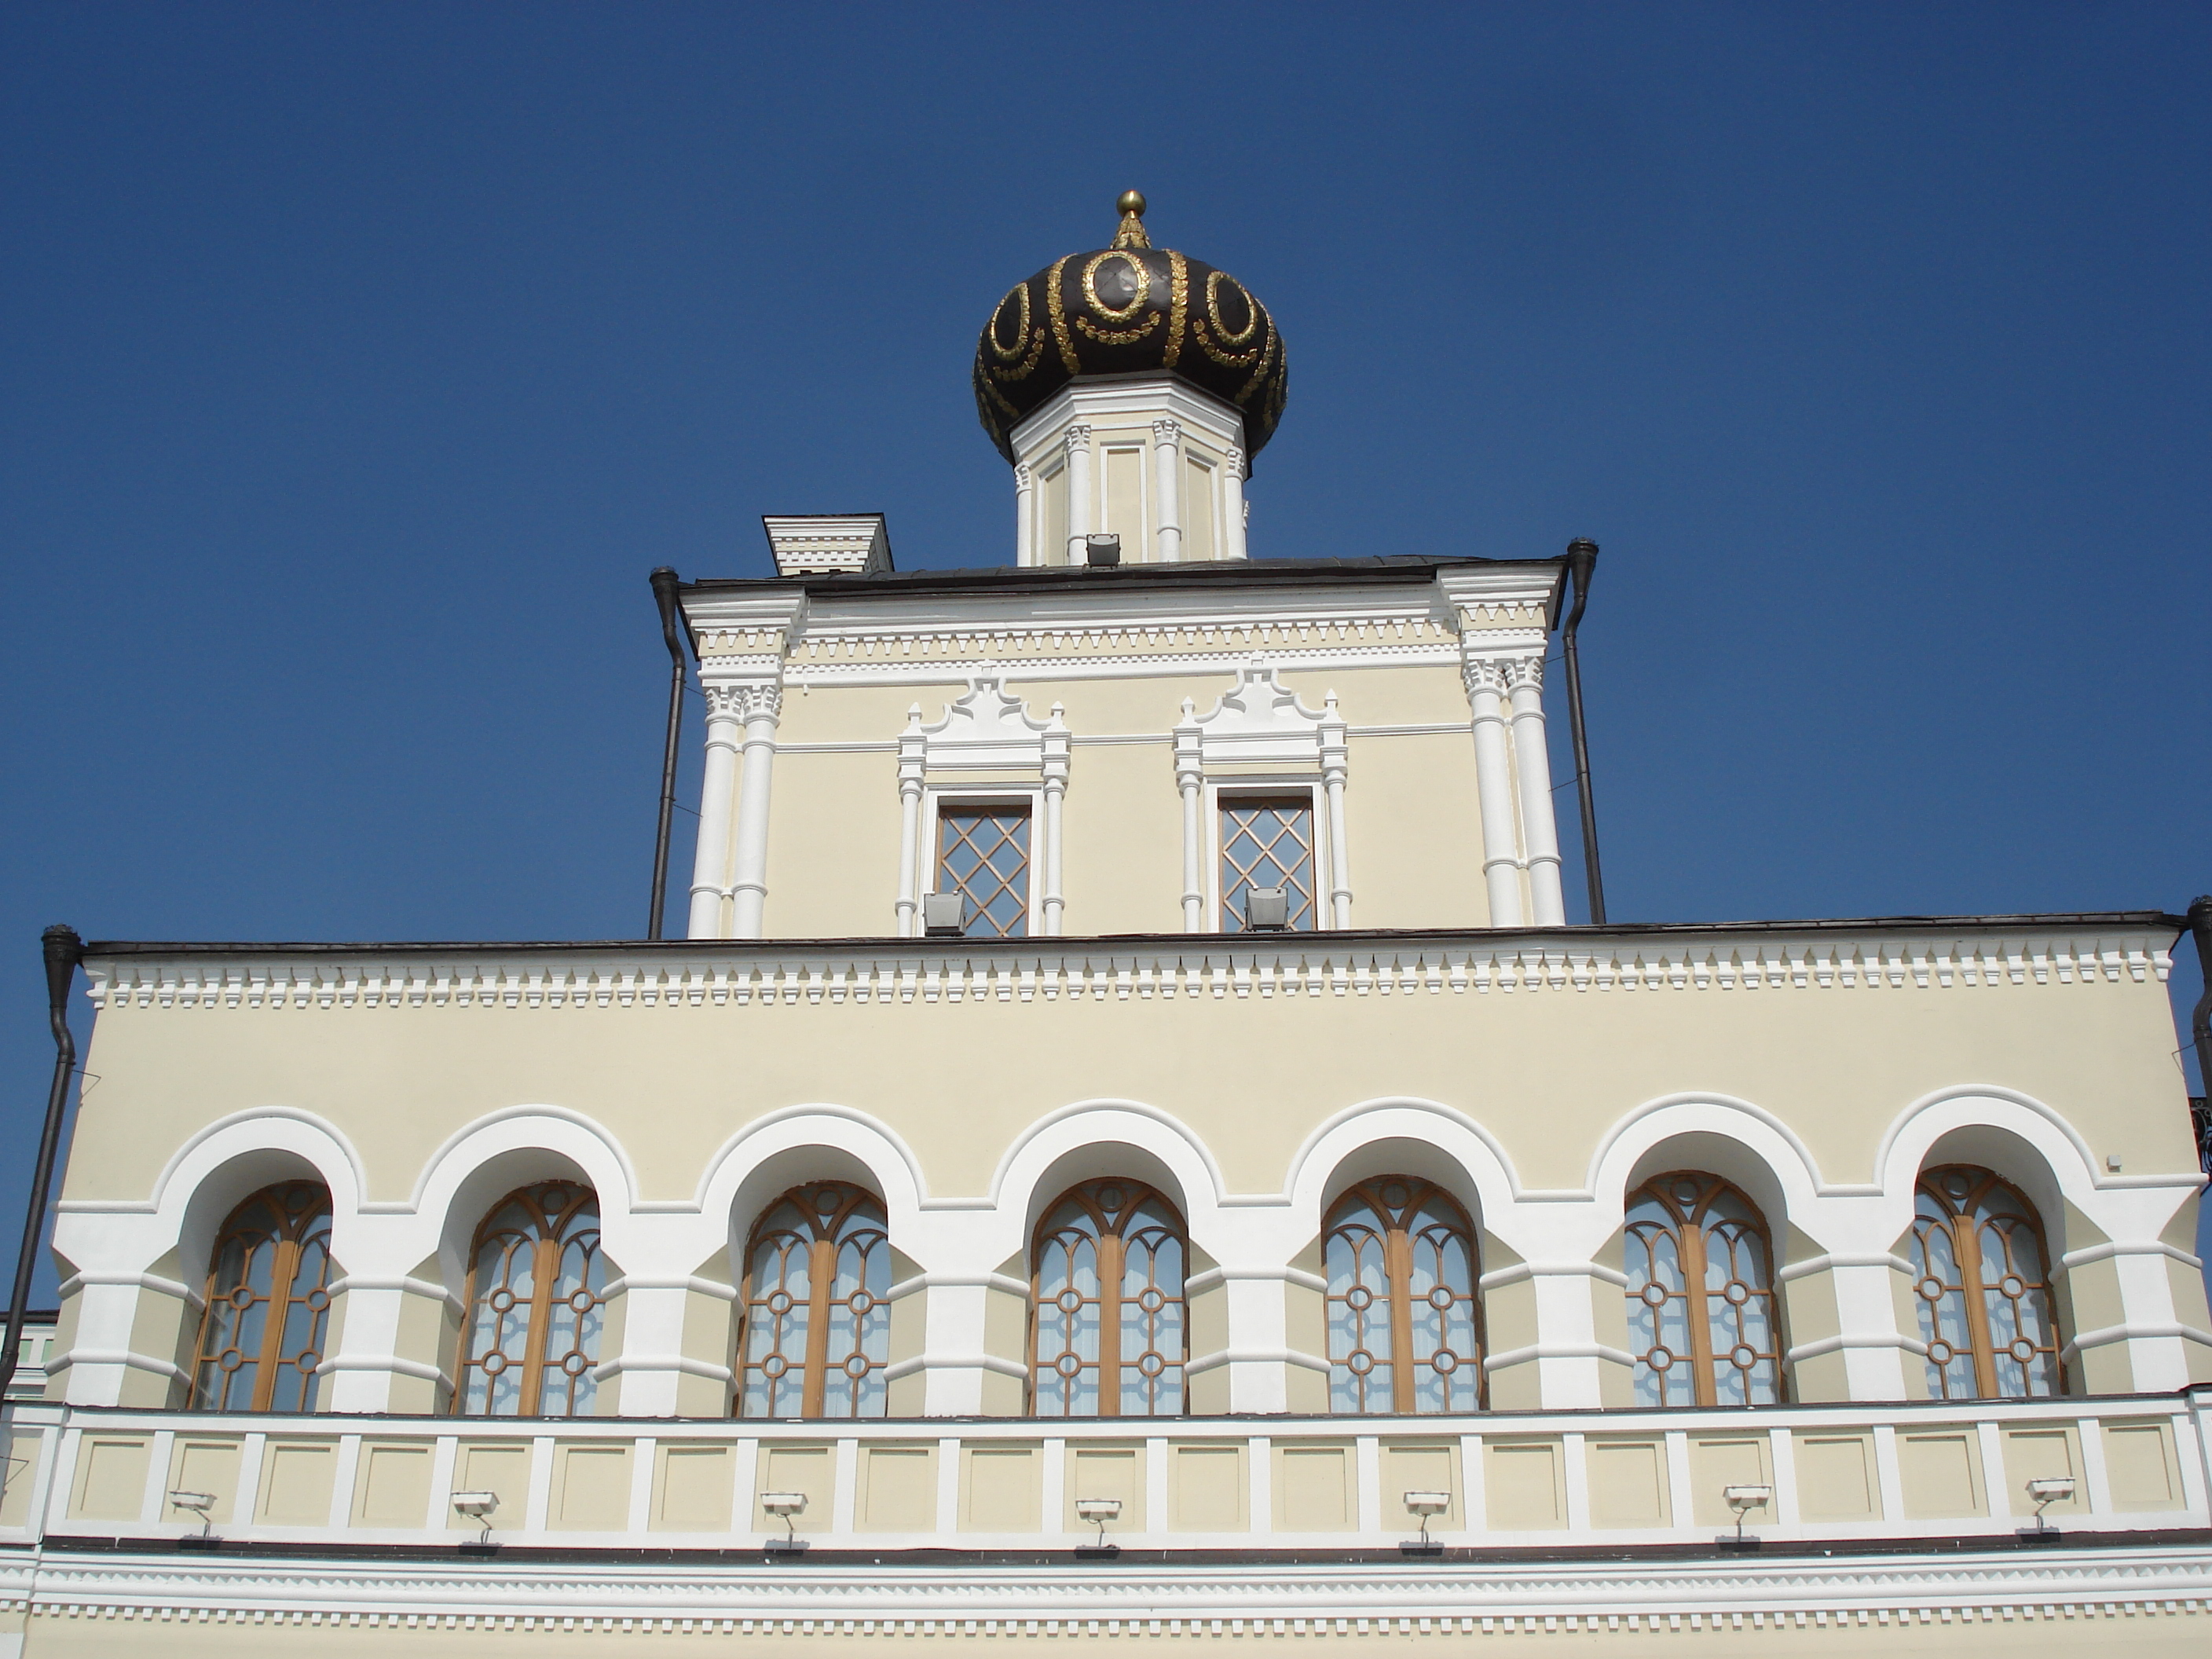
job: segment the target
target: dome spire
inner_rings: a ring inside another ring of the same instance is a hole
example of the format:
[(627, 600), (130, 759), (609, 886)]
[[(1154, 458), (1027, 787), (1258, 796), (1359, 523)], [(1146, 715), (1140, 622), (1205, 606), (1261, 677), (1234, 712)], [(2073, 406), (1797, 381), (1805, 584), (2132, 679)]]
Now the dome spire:
[(1146, 198), (1138, 191), (1127, 190), (1119, 197), (1116, 206), (1121, 216), (1120, 226), (1111, 246), (1115, 250), (1150, 250), (1152, 246), (1141, 221), (1147, 205)]

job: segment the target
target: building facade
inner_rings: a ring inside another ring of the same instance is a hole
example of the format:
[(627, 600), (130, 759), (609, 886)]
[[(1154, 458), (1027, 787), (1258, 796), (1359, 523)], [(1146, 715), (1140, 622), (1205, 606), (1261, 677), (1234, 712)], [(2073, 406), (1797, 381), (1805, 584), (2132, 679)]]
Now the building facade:
[(1285, 404), (1283, 343), (1263, 305), (1224, 272), (1150, 243), (1129, 198), (1113, 246), (1059, 261), (1006, 295), (978, 342), (977, 407), (1014, 474), (1015, 562), (984, 570), (898, 572), (880, 519), (772, 517), (773, 578), (690, 582), (681, 597), (708, 716), (687, 939), (670, 943), (91, 946), (92, 1070), (54, 1235), (64, 1280), (45, 1399), (11, 1408), (0, 1586), (27, 1650), (371, 1649), (624, 1651), (685, 1634), (765, 1651), (1232, 1641), (1455, 1651), (1531, 1635), (1626, 1651), (1691, 1637), (1784, 1648), (2201, 1648), (2212, 1629), (2212, 1327), (2195, 1245), (2199, 1173), (2165, 988), (2176, 919), (2159, 913), (1599, 927), (1566, 925), (1543, 678), (1565, 563), (1435, 556), (1250, 561), (1244, 486)]

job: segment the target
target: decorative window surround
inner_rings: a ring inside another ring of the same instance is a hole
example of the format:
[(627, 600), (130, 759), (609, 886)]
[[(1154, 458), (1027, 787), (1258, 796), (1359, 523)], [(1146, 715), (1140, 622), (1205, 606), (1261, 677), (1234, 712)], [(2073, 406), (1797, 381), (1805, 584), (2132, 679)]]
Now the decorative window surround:
[(1316, 860), (1316, 878), (1327, 857), (1330, 925), (1339, 931), (1351, 927), (1351, 898), (1343, 799), (1348, 767), (1345, 726), (1334, 690), (1327, 693), (1322, 711), (1310, 710), (1280, 683), (1277, 668), (1263, 661), (1250, 661), (1241, 667), (1237, 683), (1202, 717), (1188, 698), (1174, 732), (1176, 775), (1182, 805), (1184, 888), (1182, 904), (1188, 931), (1207, 932), (1210, 917), (1218, 927), (1218, 896), (1208, 891), (1218, 869), (1219, 851), (1211, 830), (1218, 819), (1218, 789), (1225, 769), (1237, 765), (1280, 768), (1279, 777), (1237, 775), (1236, 787), (1257, 788), (1319, 782), (1324, 803), (1315, 821), (1323, 827)]
[(896, 907), (896, 936), (912, 939), (921, 933), (919, 915), (921, 871), (935, 869), (938, 802), (982, 802), (1007, 798), (986, 785), (941, 790), (931, 785), (931, 773), (1005, 772), (1012, 793), (1031, 803), (1036, 842), (1032, 848), (1030, 910), (1034, 932), (1048, 937), (1060, 934), (1065, 907), (1061, 888), (1062, 807), (1069, 775), (1069, 734), (1058, 702), (1043, 721), (1031, 718), (1023, 700), (1006, 693), (1000, 674), (980, 672), (936, 724), (924, 726), (921, 704), (909, 708), (908, 729), (897, 740), (902, 817), (900, 884)]

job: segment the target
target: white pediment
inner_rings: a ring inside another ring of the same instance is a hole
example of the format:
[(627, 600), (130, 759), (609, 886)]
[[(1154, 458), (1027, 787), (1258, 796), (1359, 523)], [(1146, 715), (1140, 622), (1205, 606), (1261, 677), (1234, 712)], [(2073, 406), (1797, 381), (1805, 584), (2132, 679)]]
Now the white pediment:
[(1048, 746), (1065, 751), (1066, 731), (1057, 704), (1047, 720), (1032, 718), (1024, 700), (1006, 691), (1000, 674), (981, 672), (971, 678), (968, 691), (948, 705), (941, 720), (924, 726), (918, 705), (909, 712), (908, 738), (920, 737), (929, 767), (948, 769), (1004, 769), (1035, 771), (1042, 769)]
[(1336, 732), (1340, 742), (1343, 724), (1332, 691), (1319, 712), (1306, 708), (1294, 692), (1280, 684), (1276, 666), (1256, 661), (1240, 668), (1237, 683), (1203, 716), (1194, 714), (1194, 702), (1186, 699), (1177, 732), (1179, 749), (1194, 738), (1206, 767), (1231, 763), (1252, 763), (1305, 767), (1318, 766), (1325, 727)]

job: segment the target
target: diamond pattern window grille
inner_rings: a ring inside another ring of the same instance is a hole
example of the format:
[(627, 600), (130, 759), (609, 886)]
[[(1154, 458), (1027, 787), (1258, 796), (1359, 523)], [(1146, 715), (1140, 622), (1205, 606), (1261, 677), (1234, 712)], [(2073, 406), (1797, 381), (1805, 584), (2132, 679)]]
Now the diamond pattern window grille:
[(1316, 926), (1313, 815), (1310, 797), (1224, 801), (1221, 806), (1221, 928), (1237, 933), (1246, 928), (1246, 896), (1251, 888), (1287, 887), (1289, 926), (1291, 930), (1312, 930)]
[(998, 807), (945, 811), (940, 814), (939, 892), (960, 892), (967, 901), (969, 912), (963, 933), (969, 937), (1026, 937), (1029, 904), (1030, 813), (1026, 807)]

